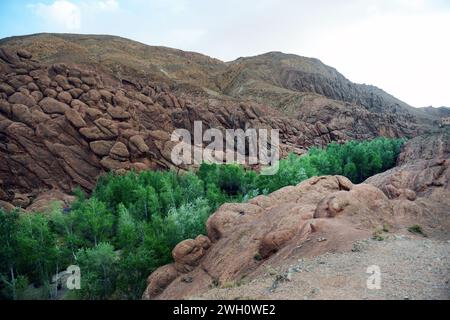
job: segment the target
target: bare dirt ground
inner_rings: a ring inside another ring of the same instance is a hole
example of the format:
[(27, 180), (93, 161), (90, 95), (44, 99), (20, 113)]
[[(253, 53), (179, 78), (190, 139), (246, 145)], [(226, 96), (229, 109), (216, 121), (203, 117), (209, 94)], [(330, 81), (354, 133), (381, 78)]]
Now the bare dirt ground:
[[(309, 299), (319, 300), (326, 299), (367, 299), (371, 300), (386, 299), (437, 299), (450, 300), (450, 241), (435, 240), (413, 235), (389, 235), (385, 240), (381, 241), (370, 239), (355, 242), (351, 251), (338, 253), (329, 253), (311, 258), (300, 258), (296, 264), (276, 269), (267, 268), (267, 274), (247, 282), (243, 280), (237, 283), (224, 284), (221, 288), (215, 288), (193, 299), (284, 299), (300, 300)], [(381, 273), (381, 288), (368, 290), (367, 285), (367, 279), (372, 275), (367, 273), (367, 268), (373, 265), (379, 266)]]

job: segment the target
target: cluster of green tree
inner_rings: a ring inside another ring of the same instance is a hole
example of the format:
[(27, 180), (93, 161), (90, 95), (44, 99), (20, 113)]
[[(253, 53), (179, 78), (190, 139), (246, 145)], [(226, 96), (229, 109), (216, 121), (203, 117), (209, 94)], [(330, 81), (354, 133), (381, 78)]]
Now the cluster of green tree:
[(294, 185), (303, 180), (312, 176), (331, 175), (342, 175), (347, 177), (354, 183), (361, 183), (371, 176), (389, 169), (395, 166), (396, 160), (401, 148), (405, 141), (404, 139), (396, 139), (379, 138), (369, 141), (351, 141), (344, 144), (330, 143), (326, 149), (315, 148), (311, 148), (306, 156), (300, 157), (293, 155), (279, 162), (280, 166), (278, 173), (273, 176), (260, 176), (259, 188), (267, 189), (270, 193), (288, 185)]
[(148, 171), (137, 173), (133, 172), (123, 175), (108, 174), (100, 178), (90, 198), (86, 197), (79, 189), (76, 193), (77, 199), (68, 210), (55, 207), (52, 212), (36, 214), (7, 213), (0, 211), (0, 298), (19, 299), (29, 283), (45, 288), (46, 299), (54, 296), (51, 284), (51, 277), (73, 263), (81, 268), (81, 290), (74, 291), (78, 299), (139, 299), (146, 286), (146, 277), (158, 267), (171, 262), (171, 251), (178, 242), (205, 233), (205, 221), (222, 203), (244, 201), (261, 194), (266, 194), (288, 185), (295, 185), (312, 176), (334, 174), (345, 175), (357, 184), (372, 175), (393, 167), (400, 150), (403, 140), (379, 138), (371, 141), (351, 142), (341, 145), (332, 143), (325, 149), (312, 148), (305, 156), (292, 155), (280, 161), (278, 173), (272, 176), (261, 175), (252, 170), (247, 170), (237, 165), (203, 164), (198, 171), (179, 174), (172, 171)]

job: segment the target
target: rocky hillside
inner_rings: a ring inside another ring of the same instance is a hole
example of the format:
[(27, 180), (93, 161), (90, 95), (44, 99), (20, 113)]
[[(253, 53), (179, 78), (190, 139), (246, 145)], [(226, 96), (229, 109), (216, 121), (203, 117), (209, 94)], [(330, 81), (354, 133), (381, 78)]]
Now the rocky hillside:
[(151, 47), (119, 37), (41, 34), (0, 40), (0, 159), (4, 165), (0, 169), (0, 204), (9, 209), (13, 206), (38, 210), (43, 199), (64, 198), (78, 185), (88, 191), (94, 187), (97, 177), (108, 170), (149, 169), (173, 168), (169, 154), (173, 145), (169, 136), (176, 127), (192, 130), (194, 120), (202, 120), (205, 127), (224, 128), (272, 128), (280, 130), (282, 155), (288, 152), (302, 153), (311, 146), (323, 146), (330, 142), (372, 138), (382, 135), (392, 137), (415, 136), (426, 130), (434, 130), (434, 123), (445, 111), (418, 111), (375, 89), (372, 100), (367, 98), (367, 89), (351, 83), (336, 71), (317, 60), (276, 53), (225, 63), (200, 54), (160, 47)]
[[(332, 252), (317, 256), (300, 258), (294, 263), (270, 269), (263, 275), (250, 280), (231, 282), (224, 286), (219, 286), (192, 298), (193, 299), (224, 300), (378, 300), (450, 300), (449, 270), (448, 266), (450, 262), (450, 242), (431, 239), (418, 235), (408, 234), (402, 235), (384, 234), (384, 240), (366, 239), (354, 243), (352, 250), (341, 252)], [(381, 272), (381, 290), (375, 290), (367, 288), (367, 281), (370, 275), (367, 271), (368, 266), (377, 265)]]
[[(14, 37), (0, 40), (0, 46), (7, 46), (14, 49), (27, 49), (38, 59), (50, 64), (59, 62), (80, 64), (105, 72), (120, 80), (134, 82), (138, 80), (161, 82), (171, 86), (172, 91), (194, 95), (256, 100), (285, 111), (299, 112), (308, 107), (308, 102), (318, 95), (329, 99), (356, 105), (377, 113), (391, 113), (410, 121), (417, 117), (426, 122), (434, 120), (436, 116), (432, 109), (415, 109), (378, 88), (371, 86), (352, 83), (336, 70), (316, 59), (278, 52), (272, 52), (252, 57), (241, 58), (228, 63), (197, 53), (162, 47), (149, 46), (123, 38), (111, 36), (60, 34), (37, 34), (32, 36)], [(450, 114), (447, 107), (445, 113)]]
[[(213, 288), (232, 288), (268, 275), (271, 271), (287, 265), (298, 265), (299, 259), (315, 257), (327, 253), (347, 253), (339, 262), (351, 261), (351, 251), (359, 251), (360, 240), (372, 237), (380, 241), (393, 234), (410, 233), (406, 230), (413, 225), (421, 226), (412, 229), (438, 240), (449, 240), (450, 222), (450, 157), (449, 133), (416, 138), (406, 144), (396, 168), (371, 178), (362, 184), (354, 185), (346, 178), (339, 176), (329, 176), (312, 178), (297, 185), (281, 189), (267, 196), (259, 196), (244, 204), (225, 204), (207, 220), (207, 235), (181, 242), (173, 250), (174, 263), (161, 267), (148, 277), (148, 286), (143, 299), (183, 299), (202, 296), (224, 298), (224, 292), (207, 293)], [(390, 253), (383, 249), (373, 249), (376, 256), (366, 260), (371, 265), (376, 257), (381, 262), (392, 258), (392, 252), (396, 252), (398, 264), (408, 263), (403, 258), (408, 255), (412, 256), (416, 244), (409, 244), (403, 250), (393, 244)], [(322, 283), (323, 297), (329, 297), (334, 287), (330, 279), (339, 280), (335, 272), (328, 272)], [(448, 259), (443, 252), (448, 252), (448, 247), (438, 243), (429, 252), (434, 251), (433, 259)], [(256, 284), (242, 294), (250, 298), (260, 298), (261, 288)], [(275, 279), (274, 286), (291, 280), (289, 275), (280, 275)], [(448, 280), (448, 273), (442, 260), (440, 264), (438, 273)], [(442, 279), (434, 277), (426, 288), (436, 288)], [(391, 270), (389, 277), (406, 276), (397, 270)], [(294, 297), (303, 296), (309, 293), (292, 289)], [(304, 285), (301, 279), (312, 281), (308, 276), (297, 276), (299, 285)], [(410, 268), (408, 272), (418, 271), (414, 263), (414, 269)], [(420, 296), (420, 291), (408, 293)], [(333, 260), (333, 267), (341, 264)], [(406, 293), (401, 287), (397, 292)], [(345, 293), (351, 296), (352, 290)], [(430, 273), (422, 270), (429, 277)], [(442, 295), (442, 289), (437, 294)]]
[(5, 46), (12, 49), (25, 49), (32, 53), (36, 59), (48, 64), (59, 63), (74, 63), (99, 72), (110, 75), (116, 79), (125, 83), (136, 83), (150, 81), (161, 83), (191, 94), (203, 94), (207, 91), (219, 93), (219, 89), (215, 82), (215, 77), (226, 69), (226, 63), (201, 54), (163, 47), (148, 46), (131, 40), (113, 36), (80, 35), (60, 34), (39, 34), (30, 36), (7, 38), (0, 41), (0, 46)]
[[(23, 208), (28, 207), (42, 193), (50, 190), (68, 193), (78, 186), (91, 191), (99, 175), (109, 170), (147, 169), (168, 168), (172, 167), (170, 160), (171, 145), (170, 134), (176, 128), (191, 128), (193, 120), (203, 120), (206, 126), (228, 128), (243, 127), (248, 123), (255, 127), (275, 125), (278, 121), (285, 126), (302, 133), (289, 139), (302, 139), (305, 145), (324, 143), (327, 138), (322, 138), (316, 127), (298, 121), (291, 125), (289, 119), (272, 116), (271, 111), (257, 106), (240, 104), (224, 105), (217, 112), (217, 106), (212, 103), (199, 105), (176, 98), (167, 87), (149, 83), (138, 87), (115, 83), (104, 74), (60, 63), (47, 65), (31, 59), (29, 51), (12, 51), (0, 48), (0, 96), (0, 158), (3, 164), (0, 170), (1, 200)], [(283, 135), (288, 142), (287, 130)]]

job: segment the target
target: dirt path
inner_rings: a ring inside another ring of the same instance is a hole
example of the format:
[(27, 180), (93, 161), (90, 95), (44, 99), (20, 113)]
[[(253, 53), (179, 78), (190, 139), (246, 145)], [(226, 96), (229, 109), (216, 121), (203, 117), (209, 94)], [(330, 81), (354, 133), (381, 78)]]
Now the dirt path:
[[(301, 259), (295, 265), (278, 270), (268, 270), (266, 277), (255, 279), (245, 284), (227, 284), (228, 288), (216, 288), (196, 298), (203, 299), (339, 299), (450, 299), (450, 241), (441, 241), (412, 236), (401, 236), (393, 235), (385, 241), (365, 240), (355, 243), (351, 252), (328, 254), (309, 259)], [(381, 289), (367, 289), (367, 279), (371, 276), (367, 273), (367, 268), (373, 265), (379, 266), (381, 273)]]

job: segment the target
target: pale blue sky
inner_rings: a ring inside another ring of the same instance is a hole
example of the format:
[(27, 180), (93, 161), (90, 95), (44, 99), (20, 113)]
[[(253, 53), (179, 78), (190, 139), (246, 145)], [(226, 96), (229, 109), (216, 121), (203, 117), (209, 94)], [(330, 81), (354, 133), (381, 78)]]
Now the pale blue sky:
[(153, 45), (161, 45), (200, 52), (227, 61), (243, 56), (249, 56), (271, 51), (280, 51), (318, 58), (327, 64), (336, 68), (352, 81), (377, 85), (413, 106), (450, 106), (450, 40), (450, 0), (444, 0), (273, 0), (147, 0), (18, 0), (12, 1), (0, 0), (0, 38), (42, 32), (59, 32), (118, 35)]

